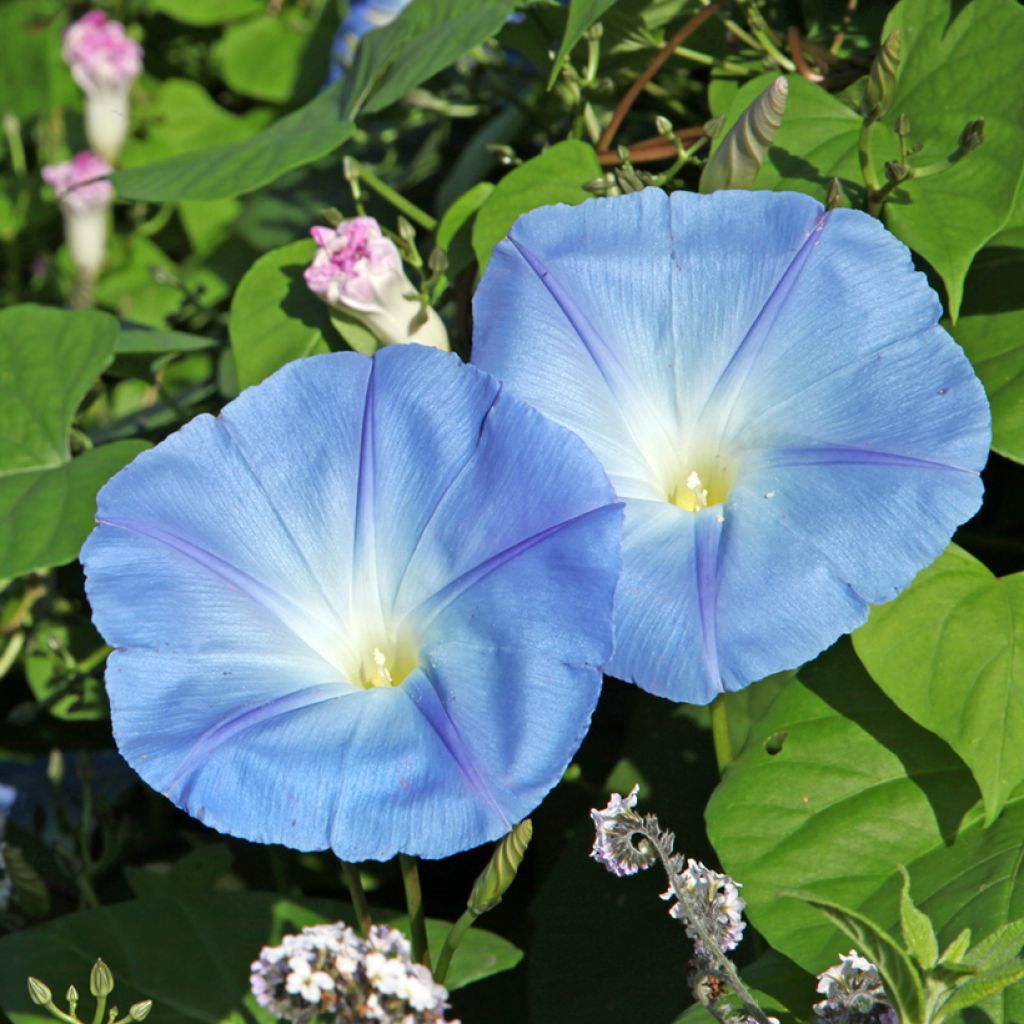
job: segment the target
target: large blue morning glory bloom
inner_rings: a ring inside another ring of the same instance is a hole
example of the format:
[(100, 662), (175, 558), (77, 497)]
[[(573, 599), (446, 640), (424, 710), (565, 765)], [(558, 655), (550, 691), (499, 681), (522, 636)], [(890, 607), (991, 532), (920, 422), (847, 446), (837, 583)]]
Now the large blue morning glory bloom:
[(344, 860), (385, 859), (399, 851), (438, 858), (497, 837), (532, 810), (557, 781), (587, 728), (611, 645), (611, 619), (622, 512), (597, 461), (579, 439), (502, 390), (496, 380), (452, 356), (411, 344), (385, 349), (371, 359), (350, 352), (293, 362), (213, 416), (200, 416), (116, 475), (99, 493), (97, 524), (82, 553), (95, 623), (114, 650), (106, 674), (115, 736), (121, 753), (148, 783), (212, 828), (244, 838), (307, 850), (333, 848)]
[(941, 305), (903, 246), (875, 220), (859, 212), (824, 208), (799, 194), (729, 191), (706, 196), (650, 189), (625, 197), (540, 209), (522, 217), (495, 251), (476, 298), (474, 361), (503, 380), (514, 393), (580, 435), (597, 454), (626, 505), (622, 573), (616, 596), (615, 651), (607, 671), (657, 694), (698, 703), (809, 659), (866, 619), (869, 604), (888, 601), (941, 552), (956, 528), (978, 509), (991, 422), (985, 394), (963, 352), (937, 323)]

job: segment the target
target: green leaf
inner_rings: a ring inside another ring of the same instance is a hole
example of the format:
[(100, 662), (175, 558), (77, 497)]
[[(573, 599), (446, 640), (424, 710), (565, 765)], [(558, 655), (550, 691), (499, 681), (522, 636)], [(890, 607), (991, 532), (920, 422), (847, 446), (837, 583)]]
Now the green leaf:
[(126, 866), (124, 870), (125, 876), (136, 896), (142, 898), (178, 898), (183, 895), (213, 891), (218, 879), (231, 869), (233, 857), (230, 847), (222, 843), (210, 843), (192, 850), (174, 864), (152, 866), (144, 868)]
[(132, 440), (113, 442), (91, 450), (60, 466), (0, 476), (0, 521), (5, 525), (0, 537), (0, 578), (8, 578), (74, 561), (93, 525), (96, 493), (107, 480), (149, 446), (147, 442)]
[(801, 900), (821, 912), (850, 939), (858, 952), (878, 967), (888, 996), (897, 1010), (901, 1024), (925, 1024), (925, 991), (919, 971), (901, 947), (876, 924), (865, 916), (831, 901), (797, 891), (789, 891), (787, 895)]
[(971, 944), (972, 933), (969, 927), (961, 930), (943, 951), (940, 958), (940, 963), (958, 963), (964, 960)]
[(241, 95), (273, 103), (283, 103), (290, 99), (299, 77), (309, 29), (305, 19), (265, 16), (231, 26), (212, 51), (228, 87)]
[(472, 220), (480, 207), (494, 191), (495, 185), (490, 182), (478, 182), (448, 207), (441, 219), (437, 230), (436, 239), (437, 245), (446, 251), (448, 262), (445, 275), (449, 279), (453, 279), (475, 259), (472, 243)]
[(549, 89), (554, 85), (563, 65), (574, 47), (588, 29), (614, 4), (615, 0), (570, 0), (569, 8), (565, 31), (562, 42), (553, 62), (547, 85)]
[(991, 405), (993, 425), (992, 449), (1017, 462), (1024, 462), (1024, 299), (1019, 284), (1024, 276), (1024, 230), (1017, 229), (999, 235), (977, 255), (967, 276), (962, 314), (955, 325), (945, 325), (964, 348), (985, 388)]
[(0, 63), (0, 115), (12, 114), (23, 120), (29, 120), (63, 105), (73, 105), (77, 99), (77, 89), (61, 59), (61, 38), (68, 21), (66, 5), (54, 0), (5, 0), (0, 5), (0, 38), (17, 41), (17, 48), (11, 47)]
[(68, 437), (74, 414), (89, 388), (111, 362), (118, 333), (118, 323), (107, 314), (92, 312), (73, 313), (41, 306), (21, 305), (0, 312), (0, 520), (5, 524), (0, 536), (0, 579), (73, 561), (93, 522), (96, 490), (115, 472), (147, 446), (137, 441), (119, 442), (93, 449), (72, 460)]
[(299, 358), (329, 351), (336, 336), (331, 324), (329, 307), (310, 291), (303, 278), (303, 271), (311, 262), (316, 247), (312, 239), (304, 239), (264, 254), (256, 261), (242, 279), (232, 300), (229, 330), (240, 387), (246, 387), (259, 382), (286, 363)]
[(223, 24), (259, 13), (266, 8), (265, 0), (217, 0), (216, 4), (208, 0), (148, 0), (148, 9), (155, 13), (162, 13), (181, 23), (199, 27)]
[(922, 572), (895, 601), (873, 609), (868, 624), (854, 634), (854, 648), (876, 682), (907, 715), (948, 742), (971, 769), (984, 797), (987, 823), (993, 822), (1012, 791), (1024, 780), (1024, 572), (997, 580), (981, 562), (953, 545), (932, 566)]
[(181, 331), (163, 330), (130, 323), (123, 323), (115, 347), (115, 352), (119, 355), (158, 354), (204, 350), (218, 347), (219, 343), (214, 339)]
[(1024, 10), (1013, 0), (977, 0), (964, 6), (952, 0), (902, 0), (889, 15), (882, 38), (898, 28), (904, 46), (895, 94), (886, 121), (891, 126), (900, 113), (907, 113), (911, 123), (910, 144), (923, 143), (923, 150), (911, 160), (918, 167), (951, 153), (967, 120), (984, 117), (986, 142), (945, 173), (910, 183), (905, 189), (910, 202), (897, 201), (886, 205), (886, 220), (892, 231), (936, 268), (946, 285), (951, 317), (957, 319), (964, 281), (975, 254), (1005, 225), (1009, 218), (1024, 175), (1024, 106), (1015, 90), (1007, 87), (1002, 69), (1024, 65)]
[(901, 865), (900, 870), (903, 881), (900, 898), (900, 919), (903, 938), (907, 949), (923, 968), (931, 968), (937, 963), (939, 956), (938, 944), (934, 929), (929, 918), (919, 910), (912, 899), (910, 878), (906, 868)]
[(540, 206), (559, 203), (577, 204), (591, 197), (581, 186), (601, 174), (601, 169), (593, 147), (579, 140), (567, 140), (558, 143), (508, 173), (478, 210), (473, 227), (472, 242), (482, 274), (496, 244), (506, 236), (517, 218), (522, 214)]
[(112, 179), (121, 198), (151, 200), (212, 199), (242, 195), (268, 184), (288, 171), (321, 158), (341, 146), (355, 131), (354, 117), (363, 107), (369, 112), (381, 110), (434, 73), (443, 69), (497, 30), (517, 4), (508, 0), (480, 5), (479, 0), (416, 0), (390, 24), (367, 34), (360, 42), (353, 65), (344, 77), (303, 106), (252, 138), (176, 155), (145, 166), (118, 171)]
[(121, 198), (155, 201), (191, 199), (214, 199), (242, 195), (268, 184), (289, 170), (318, 159), (333, 151), (351, 136), (355, 128), (343, 104), (345, 84), (344, 79), (327, 88), (309, 103), (276, 122), (263, 132), (245, 140), (210, 146), (195, 152), (182, 152), (146, 165), (117, 172), (111, 179)]
[(898, 865), (909, 867), (919, 903), (924, 891), (914, 869), (915, 860), (954, 841), (964, 817), (980, 797), (969, 771), (944, 742), (911, 721), (873, 683), (844, 640), (786, 685), (753, 729), (742, 754), (734, 761), (708, 803), (706, 818), (709, 836), (726, 871), (743, 884), (750, 920), (772, 946), (815, 975), (832, 963), (843, 940), (810, 909), (778, 895), (781, 888), (797, 888), (868, 914), (879, 923), (898, 921)]
[(940, 1014), (936, 1019), (941, 1020), (951, 1013), (974, 1007), (1001, 993), (1006, 989), (1024, 979), (1024, 961), (1015, 960), (976, 976), (956, 987), (952, 995), (940, 1008)]
[(232, 143), (253, 135), (257, 127), (249, 120), (230, 113), (213, 101), (204, 88), (197, 83), (183, 79), (171, 78), (161, 82), (156, 90), (137, 105), (137, 117), (141, 127), (141, 135), (128, 138), (122, 157), (123, 166), (131, 168), (204, 147)]
[[(50, 922), (0, 938), (0, 1003), (14, 1024), (52, 1024), (52, 1017), (29, 1001), (24, 981), (28, 973), (41, 978), (56, 992), (63, 992), (72, 983), (84, 991), (91, 964), (99, 954), (112, 969), (116, 984), (114, 998), (122, 1007), (147, 997), (154, 1001), (151, 1024), (247, 1024), (273, 1021), (248, 991), (249, 964), (258, 956), (261, 946), (278, 942), (283, 933), (293, 933), (310, 924), (352, 918), (351, 907), (343, 903), (314, 900), (293, 901), (268, 893), (213, 891), (144, 898), (63, 916)], [(516, 965), (522, 955), (514, 946), (490, 932), (473, 928), (454, 956), (446, 984), (452, 990)], [(430, 919), (427, 934), (438, 950), (450, 925)], [(402, 927), (401, 916), (377, 912), (374, 918)]]
[(969, 964), (988, 968), (1018, 956), (1024, 944), (1024, 917), (1006, 922), (975, 945), (963, 958)]

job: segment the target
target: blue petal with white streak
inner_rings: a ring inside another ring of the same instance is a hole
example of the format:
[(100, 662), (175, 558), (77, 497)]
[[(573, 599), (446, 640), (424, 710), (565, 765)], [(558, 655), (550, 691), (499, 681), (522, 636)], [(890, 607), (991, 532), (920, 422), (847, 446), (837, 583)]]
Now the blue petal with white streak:
[(148, 783), (214, 829), (248, 839), (310, 850), (330, 848), (345, 860), (386, 859), (399, 852), (438, 858), (499, 837), (536, 807), (563, 772), (588, 727), (611, 646), (611, 617), (623, 510), (597, 460), (579, 439), (504, 391), (495, 379), (451, 356), (418, 346), (394, 346), (369, 359), (349, 352), (293, 362), (214, 416), (200, 416), (116, 475), (99, 494), (98, 525), (81, 552), (95, 623), (114, 650), (106, 670), (114, 730), (120, 752)]
[(615, 651), (607, 671), (671, 699), (704, 703), (774, 672), (798, 666), (865, 621), (870, 605), (890, 600), (944, 549), (955, 529), (978, 510), (990, 438), (987, 398), (965, 355), (938, 323), (942, 306), (905, 248), (874, 219), (856, 211), (825, 209), (805, 195), (724, 190), (707, 196), (649, 189), (637, 194), (536, 210), (523, 216), (495, 251), (474, 302), (474, 362), (500, 378), (512, 392), (579, 435), (600, 459), (626, 508), (622, 573), (616, 596)]

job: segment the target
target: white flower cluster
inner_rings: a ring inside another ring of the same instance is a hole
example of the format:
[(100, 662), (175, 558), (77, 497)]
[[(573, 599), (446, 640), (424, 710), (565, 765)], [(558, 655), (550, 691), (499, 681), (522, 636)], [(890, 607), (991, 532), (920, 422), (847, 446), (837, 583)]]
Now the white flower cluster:
[(837, 1024), (899, 1024), (897, 1013), (890, 1005), (877, 967), (852, 949), (848, 955), (841, 955), (840, 962), (818, 976), (817, 992), (826, 998), (813, 1006), (817, 1020)]
[[(698, 957), (704, 952), (698, 931), (691, 922), (698, 917), (706, 932), (713, 937), (722, 951), (727, 952), (737, 947), (741, 941), (746, 924), (742, 917), (746, 902), (739, 895), (739, 884), (728, 876), (717, 872), (690, 858), (685, 870), (674, 876), (673, 882), (661, 897), (666, 900), (677, 899), (668, 912), (671, 916), (684, 922), (687, 934), (694, 942)], [(684, 901), (678, 894), (680, 889), (690, 897)]]
[(307, 1024), (322, 1014), (325, 1019), (339, 1024), (428, 1024), (446, 1021), (447, 990), (435, 982), (428, 968), (411, 960), (410, 944), (400, 932), (383, 925), (372, 926), (368, 939), (363, 939), (341, 921), (335, 924), (306, 927), (299, 935), (285, 935), (280, 945), (261, 949), (260, 958), (251, 965), (251, 988), (259, 1004), (281, 1019), (297, 1024)]
[[(611, 794), (609, 804), (603, 810), (591, 809), (591, 816), (595, 826), (595, 837), (590, 856), (612, 873), (620, 877), (632, 875), (651, 866), (657, 858), (656, 850), (641, 834), (645, 822), (634, 810), (637, 802), (638, 784), (634, 786), (624, 799), (617, 793)], [(634, 838), (640, 834), (639, 844), (634, 842)]]

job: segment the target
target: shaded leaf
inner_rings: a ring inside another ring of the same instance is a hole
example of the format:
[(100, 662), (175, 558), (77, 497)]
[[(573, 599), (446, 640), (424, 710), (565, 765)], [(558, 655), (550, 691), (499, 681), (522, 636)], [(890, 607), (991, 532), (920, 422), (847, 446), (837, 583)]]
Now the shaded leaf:
[(336, 338), (331, 322), (329, 307), (310, 291), (303, 278), (303, 271), (311, 261), (316, 247), (312, 239), (304, 239), (272, 251), (259, 258), (242, 279), (232, 301), (229, 331), (238, 374), (239, 386), (243, 388), (257, 383), (289, 361), (306, 356), (329, 351)]
[(900, 708), (921, 725), (945, 739), (971, 769), (984, 797), (987, 822), (992, 823), (1012, 791), (1024, 780), (1024, 573), (997, 579), (979, 560), (953, 545), (933, 565), (923, 571), (896, 600), (872, 610), (868, 624), (854, 634), (854, 648), (877, 683)]

